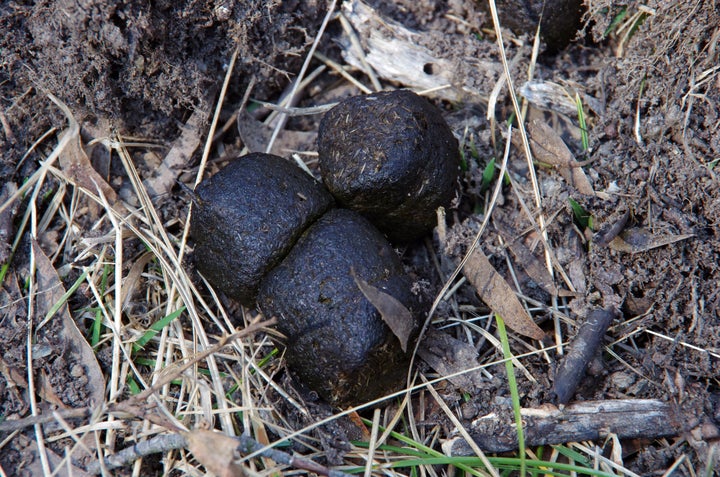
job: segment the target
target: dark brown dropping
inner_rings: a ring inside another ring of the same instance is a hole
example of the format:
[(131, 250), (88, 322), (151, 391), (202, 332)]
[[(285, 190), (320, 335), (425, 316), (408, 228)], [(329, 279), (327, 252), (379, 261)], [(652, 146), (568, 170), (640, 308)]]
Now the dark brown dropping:
[(407, 241), (420, 237), (436, 225), (436, 209), (440, 206), (448, 207), (455, 196), (460, 164), (458, 143), (439, 110), (425, 99), (408, 90), (399, 90), (352, 97), (342, 102), (327, 113), (321, 121), (318, 138), (319, 150), (319, 161), (323, 179), (329, 190), (342, 205), (359, 212), (368, 218), (393, 240)]
[(254, 306), (257, 292), (262, 277), (287, 254), (303, 231), (332, 205), (333, 199), (322, 185), (289, 161), (274, 155), (255, 153), (238, 158), (196, 188), (197, 197), (193, 207), (190, 232), (195, 244), (195, 259), (197, 268), (212, 285), (247, 306)]
[[(545, 42), (550, 52), (556, 52), (567, 46), (577, 35), (582, 23), (582, 17), (585, 11), (583, 0), (495, 0), (501, 25), (510, 29), (518, 35), (527, 34), (532, 40), (540, 23), (540, 36)], [(488, 2), (478, 2), (479, 6), (489, 12)]]
[[(404, 385), (410, 354), (402, 352), (400, 343), (383, 321), (378, 311), (365, 297), (356, 283), (351, 271), (371, 285), (399, 300), (417, 316), (415, 300), (410, 291), (410, 283), (394, 250), (381, 233), (359, 214), (345, 209), (333, 209), (311, 226), (284, 260), (268, 274), (260, 290), (258, 303), (265, 316), (278, 317), (278, 329), (287, 337), (286, 361), (294, 374), (321, 396), (336, 405), (351, 405), (370, 401)], [(419, 328), (417, 322), (413, 339)]]

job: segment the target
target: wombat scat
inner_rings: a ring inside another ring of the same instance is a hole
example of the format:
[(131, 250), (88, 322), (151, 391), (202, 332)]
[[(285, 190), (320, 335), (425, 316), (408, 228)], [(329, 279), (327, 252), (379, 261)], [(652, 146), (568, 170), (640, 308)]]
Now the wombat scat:
[(280, 157), (264, 154), (252, 154), (233, 161), (197, 188), (190, 228), (195, 245), (194, 256), (197, 268), (213, 286), (247, 306), (254, 306), (260, 288), (259, 306), (265, 315), (279, 318), (278, 328), (286, 337), (286, 357), (290, 370), (326, 400), (336, 405), (358, 404), (378, 397), (401, 384), (410, 358), (375, 308), (360, 290), (352, 274), (401, 302), (409, 309), (417, 313), (411, 286), (397, 255), (385, 237), (366, 219), (353, 211), (331, 208), (333, 199), (322, 185), (292, 163)]
[(209, 179), (204, 180), (197, 188), (192, 214), (190, 231), (195, 243), (195, 258), (197, 268), (212, 285), (247, 306), (254, 306), (258, 287), (263, 276), (285, 256), (305, 229), (331, 207), (333, 200), (325, 188), (302, 170), (283, 158), (269, 154), (253, 153), (234, 160)]
[[(448, 206), (455, 196), (460, 161), (457, 142), (437, 108), (408, 90), (349, 98), (327, 113), (320, 126), (319, 149), (322, 175), (330, 191), (286, 159), (266, 154), (252, 154), (237, 159), (197, 187), (190, 228), (195, 244), (195, 261), (200, 271), (214, 287), (249, 307), (257, 303), (266, 316), (278, 318), (278, 330), (284, 335), (285, 355), (290, 371), (326, 400), (337, 405), (354, 405), (373, 400), (403, 385), (411, 354), (402, 350), (410, 342), (409, 351), (418, 337), (420, 311), (409, 280), (394, 249), (376, 226), (394, 240), (413, 240), (434, 227), (437, 207)], [(391, 322), (399, 336), (393, 333), (371, 297), (383, 297), (405, 316), (398, 327), (397, 317)], [(334, 209), (331, 194), (344, 206), (354, 210)]]
[(417, 315), (416, 299), (410, 292), (411, 283), (397, 255), (385, 238), (369, 221), (353, 211), (334, 208), (311, 226), (284, 260), (268, 274), (261, 287), (257, 303), (265, 315), (278, 318), (278, 330), (286, 336), (287, 363), (300, 379), (328, 401), (340, 405), (367, 402), (404, 384), (410, 355), (402, 351), (397, 338), (392, 334), (376, 309), (365, 297), (353, 278), (353, 273), (373, 286), (397, 299)]
[(448, 207), (456, 194), (460, 162), (458, 143), (439, 110), (425, 99), (407, 89), (352, 97), (335, 106), (322, 119), (318, 134), (319, 162), (323, 179), (329, 190), (342, 206), (355, 210), (368, 218), (392, 240), (407, 241), (418, 238), (430, 231), (436, 224), (436, 209), (441, 206)]

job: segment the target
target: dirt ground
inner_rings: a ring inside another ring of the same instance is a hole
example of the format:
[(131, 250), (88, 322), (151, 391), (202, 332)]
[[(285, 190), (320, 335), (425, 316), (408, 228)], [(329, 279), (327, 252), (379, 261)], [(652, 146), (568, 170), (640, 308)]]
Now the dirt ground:
[[(72, 453), (65, 475), (77, 475), (96, 458), (95, 449), (118, 451), (165, 430), (208, 425), (231, 435), (250, 430), (259, 442), (271, 442), (333, 414), (288, 376), (265, 333), (244, 337), (195, 369), (164, 385), (151, 401), (166, 415), (131, 399), (161, 377), (161, 368), (177, 366), (226, 335), (263, 318), (224, 297), (213, 295), (193, 270), (192, 247), (184, 233), (194, 183), (245, 149), (265, 148), (274, 120), (269, 110), (247, 104), (247, 97), (276, 104), (289, 94), (329, 9), (324, 1), (166, 2), (53, 1), (0, 3), (0, 185), (0, 263), (4, 265), (0, 307), (0, 426), (19, 421), (18, 428), (0, 427), (0, 471), (1, 475), (39, 475)], [(537, 179), (536, 193), (517, 127), (508, 161), (508, 177), (479, 246), (498, 272), (512, 284), (548, 336), (544, 346), (513, 334), (510, 347), (525, 369), (516, 371), (523, 408), (536, 408), (552, 403), (557, 364), (592, 309), (618, 312), (572, 401), (655, 399), (667, 403), (686, 419), (675, 436), (594, 442), (629, 475), (662, 475), (675, 464), (672, 475), (702, 475), (720, 465), (720, 185), (716, 172), (720, 147), (720, 11), (713, 0), (692, 2), (587, 2), (583, 26), (574, 41), (533, 57), (533, 32), (502, 30), (513, 84), (526, 108)], [(412, 77), (450, 85), (426, 93), (444, 112), (462, 147), (465, 163), (458, 207), (447, 212), (447, 231), (400, 250), (424, 299), (431, 303), (468, 249), (488, 211), (493, 185), (482, 178), (490, 159), (501, 164), (507, 138), (506, 120), (515, 117), (489, 10), (470, 0), (370, 2), (384, 19), (380, 37), (403, 27), (420, 33), (404, 43), (424, 48), (419, 74), (388, 73), (373, 63), (381, 87), (423, 89)], [(478, 355), (445, 372), (486, 364), (470, 381), (440, 380), (435, 389), (468, 430), (477, 417), (496, 412), (510, 396), (501, 349), (489, 340), (496, 332), (488, 310), (469, 283), (462, 283), (434, 312), (432, 328), (472, 346)], [(332, 16), (303, 77), (311, 80), (299, 90), (296, 106), (317, 106), (360, 92), (338, 70), (371, 87), (373, 80), (356, 65), (343, 22)], [(293, 151), (315, 172), (318, 115), (290, 117), (273, 150), (288, 158)], [(345, 462), (358, 429), (331, 423), (314, 430), (297, 450), (321, 449), (318, 460), (335, 465)], [(429, 395), (419, 392), (411, 409), (423, 436), (436, 435), (441, 442), (457, 435), (457, 427)], [(135, 471), (142, 475), (182, 475), (199, 470), (189, 453), (145, 458)], [(581, 165), (542, 161), (536, 147), (560, 141)], [(131, 347), (154, 322), (178, 310), (179, 317), (139, 351)], [(444, 375), (430, 360), (417, 359), (416, 368), (430, 380)], [(575, 98), (581, 99), (587, 131), (587, 149), (583, 145)], [(555, 86), (551, 94), (530, 93), (523, 87), (531, 75), (535, 85)], [(365, 54), (377, 46), (355, 26)], [(513, 9), (516, 2), (498, 3), (498, 9)], [(131, 465), (113, 472), (131, 475)], [(31, 417), (50, 416), (42, 425)]]

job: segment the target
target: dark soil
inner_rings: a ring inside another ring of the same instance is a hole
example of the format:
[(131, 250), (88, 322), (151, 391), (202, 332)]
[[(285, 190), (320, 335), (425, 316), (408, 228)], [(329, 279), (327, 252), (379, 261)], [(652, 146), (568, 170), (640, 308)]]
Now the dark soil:
[[(582, 193), (561, 174), (561, 166), (536, 165), (548, 242), (555, 257), (555, 287), (568, 292), (555, 297), (539, 284), (527, 263), (513, 263), (521, 293), (539, 304), (533, 318), (552, 336), (554, 328), (550, 306), (563, 314), (561, 341), (570, 341), (592, 309), (612, 309), (620, 312), (607, 334), (604, 352), (593, 361), (572, 400), (657, 399), (671, 403), (696, 418), (670, 439), (640, 439), (623, 443), (623, 466), (639, 475), (662, 475), (681, 455), (687, 458), (672, 475), (700, 475), (720, 459), (720, 183), (715, 172), (720, 152), (720, 11), (713, 1), (629, 3), (623, 11), (611, 2), (588, 2), (584, 29), (575, 41), (554, 53), (540, 52), (533, 79), (559, 83), (583, 98), (590, 150), (582, 151), (575, 116), (529, 108), (529, 118), (540, 118), (559, 132), (583, 168), (595, 194)], [(145, 138), (163, 149), (133, 148), (130, 156), (144, 180), (151, 176), (194, 112), (213, 109), (233, 50), (239, 53), (219, 125), (231, 121), (252, 78), (254, 99), (276, 102), (297, 74), (327, 10), (323, 1), (169, 2), (17, 1), (0, 3), (0, 185), (0, 207), (45, 161), (68, 124), (62, 112), (46, 97), (50, 92), (66, 104), (79, 122), (84, 143), (118, 134)], [(51, 320), (28, 339), (27, 331), (41, 325), (48, 311), (29, 306), (27, 282), (36, 264), (31, 228), (22, 221), (32, 199), (25, 196), (0, 212), (0, 263), (10, 263), (0, 294), (0, 423), (27, 418), (36, 401), (38, 413), (97, 405), (98, 382), (76, 339), (64, 335), (60, 321)], [(484, 117), (493, 84), (454, 103), (436, 100), (463, 146), (467, 165), (459, 207), (448, 212), (447, 240), (402, 249), (424, 299), (432, 300), (476, 234), (489, 195), (481, 177), (490, 158), (502, 159), (505, 122), (513, 113), (506, 87), (500, 94), (492, 126)], [(102, 209), (52, 173), (37, 196), (38, 250), (44, 251), (67, 291), (80, 276), (83, 267), (92, 265), (83, 240), (95, 239), (112, 247), (115, 237)], [(448, 56), (483, 50), (500, 64), (491, 21), (472, 0), (398, 2), (372, 2), (388, 16), (415, 30), (445, 35)], [(519, 199), (531, 208), (534, 199), (523, 147), (515, 147), (508, 160), (513, 186), (505, 188), (481, 247), (493, 264), (511, 283), (507, 237), (518, 238), (544, 267), (544, 248)], [(468, 390), (446, 382), (438, 389), (451, 408), (463, 409), (464, 424), (490, 412), (509, 395), (504, 365), (488, 367), (493, 378), (479, 379)], [(553, 403), (552, 387), (559, 354), (552, 350), (521, 359), (535, 383), (517, 371), (524, 408)], [(6, 475), (37, 475), (40, 470), (33, 426), (15, 433), (0, 431), (0, 469)], [(440, 328), (488, 314), (472, 288), (466, 284), (435, 313), (434, 326)], [(145, 274), (138, 281), (148, 288), (129, 297), (123, 312), (128, 342), (151, 325), (153, 284)], [(180, 238), (191, 200), (179, 185), (153, 200), (169, 235)], [(304, 91), (301, 105), (316, 105), (359, 92), (327, 69)], [(116, 156), (87, 145), (88, 154), (98, 172), (125, 201), (129, 179)], [(516, 89), (526, 82), (533, 34), (505, 31)], [(96, 302), (92, 289), (83, 284), (70, 298), (67, 312), (87, 338)], [(208, 172), (244, 147), (233, 123), (215, 139)], [(343, 29), (334, 20), (317, 50), (342, 63), (337, 40)], [(342, 460), (344, 432), (320, 435), (329, 463)], [(445, 439), (454, 427), (436, 405), (423, 408), (423, 425), (438, 425)], [(127, 275), (148, 249), (134, 237), (123, 246)], [(199, 147), (178, 170), (179, 181), (192, 188), (201, 153)], [(116, 450), (132, 445), (141, 428), (130, 418), (116, 436)], [(317, 115), (289, 121), (294, 138), (317, 132)], [(307, 425), (309, 418), (268, 392), (289, 423)], [(476, 336), (480, 363), (499, 360), (503, 354)], [(95, 352), (106, 380), (110, 369), (111, 345), (101, 342)], [(593, 218), (592, 230), (580, 224), (569, 203), (571, 197)], [(74, 442), (68, 437), (47, 444), (60, 457)], [(28, 342), (33, 352), (34, 400), (28, 382)], [(471, 333), (456, 324), (444, 331), (465, 342)], [(523, 354), (531, 348), (519, 336), (510, 340), (513, 352)], [(144, 474), (163, 474), (157, 460), (145, 460)], [(627, 219), (612, 235), (621, 232), (625, 245), (604, 235), (622, 219)], [(221, 297), (239, 324), (242, 320), (239, 305)], [(63, 430), (54, 422), (43, 427), (46, 438)], [(276, 380), (284, 387), (291, 382), (278, 364)], [(83, 467), (93, 457), (80, 453), (77, 465)], [(204, 140), (209, 127), (203, 123), (196, 134)], [(16, 236), (20, 237), (16, 254), (9, 254)], [(314, 171), (317, 161), (309, 154), (306, 161)], [(474, 78), (457, 84), (482, 85)], [(433, 373), (426, 363), (419, 362), (420, 370)], [(112, 288), (114, 277), (110, 271), (106, 285)], [(113, 400), (129, 396), (125, 388)], [(430, 263), (434, 254), (441, 274)], [(368, 85), (366, 76), (352, 72)]]

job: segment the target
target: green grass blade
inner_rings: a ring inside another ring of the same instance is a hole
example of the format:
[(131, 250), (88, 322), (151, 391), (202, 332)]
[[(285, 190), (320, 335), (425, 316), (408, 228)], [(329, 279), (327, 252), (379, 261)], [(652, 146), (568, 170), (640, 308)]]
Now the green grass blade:
[(508, 379), (508, 384), (510, 389), (513, 408), (517, 432), (520, 461), (520, 472), (523, 477), (526, 473), (525, 446), (524, 435), (518, 389), (514, 371), (514, 367), (512, 363), (512, 356), (506, 331), (503, 319), (497, 313), (495, 315), (498, 331), (502, 345)]
[(73, 284), (51, 308), (43, 319), (42, 323), (46, 322), (54, 316), (63, 305), (65, 305), (70, 296), (72, 296), (79, 287), (85, 280), (89, 272), (89, 267), (81, 275)]
[(627, 7), (623, 7), (619, 13), (614, 17), (610, 24), (603, 33), (603, 38), (607, 37), (611, 33), (617, 28), (627, 15), (628, 11)]
[(177, 310), (154, 323), (143, 335), (143, 336), (133, 344), (133, 352), (136, 352), (142, 349), (154, 336), (175, 319), (179, 317), (181, 313), (185, 311), (186, 307), (182, 306)]
[(582, 147), (583, 151), (586, 152), (589, 150), (589, 144), (588, 133), (582, 101), (578, 93), (576, 93), (575, 99), (577, 108), (579, 125), (580, 126)]
[(496, 162), (494, 157), (488, 163), (483, 171), (482, 177), (481, 192), (483, 192), (489, 188), (493, 182), (496, 166)]

